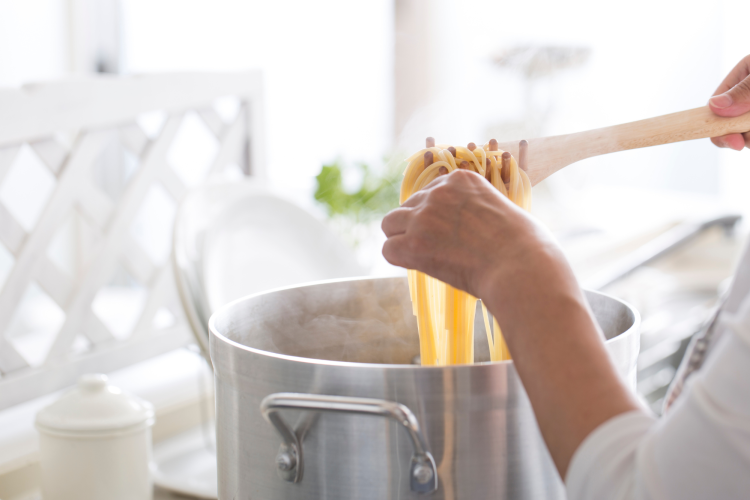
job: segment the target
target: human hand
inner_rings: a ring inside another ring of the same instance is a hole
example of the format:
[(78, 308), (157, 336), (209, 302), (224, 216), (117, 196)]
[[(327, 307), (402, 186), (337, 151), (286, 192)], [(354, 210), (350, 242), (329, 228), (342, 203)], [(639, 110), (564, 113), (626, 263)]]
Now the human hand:
[[(750, 54), (740, 61), (720, 85), (709, 102), (710, 109), (718, 116), (733, 117), (741, 115), (750, 111)], [(745, 147), (750, 147), (750, 131), (743, 134), (738, 133), (712, 138), (711, 140), (717, 147), (728, 148), (740, 151)]]
[[(579, 290), (566, 261), (550, 234), (530, 216), (499, 193), (481, 176), (467, 170), (457, 170), (448, 175), (440, 176), (427, 187), (411, 196), (402, 206), (388, 214), (383, 220), (382, 229), (388, 238), (383, 248), (383, 255), (391, 264), (421, 271), (484, 300), (499, 292), (497, 284), (505, 284), (502, 291), (512, 293), (514, 297), (537, 295), (560, 281)], [(564, 279), (556, 281), (556, 275)]]

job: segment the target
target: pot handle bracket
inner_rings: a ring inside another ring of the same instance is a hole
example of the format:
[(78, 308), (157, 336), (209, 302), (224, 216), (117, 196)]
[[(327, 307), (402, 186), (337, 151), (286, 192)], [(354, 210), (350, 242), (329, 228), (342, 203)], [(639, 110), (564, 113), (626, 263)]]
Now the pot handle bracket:
[(260, 409), (265, 419), (274, 426), (283, 441), (276, 457), (277, 472), (284, 480), (296, 483), (301, 481), (303, 468), (302, 443), (296, 434), (279, 415), (280, 410), (300, 410), (332, 412), (379, 416), (389, 418), (400, 424), (408, 433), (414, 448), (410, 466), (410, 483), (412, 492), (429, 493), (437, 490), (438, 484), (437, 471), (434, 459), (428, 448), (416, 417), (410, 409), (402, 404), (386, 400), (376, 399), (294, 393), (276, 393), (268, 396), (261, 401)]

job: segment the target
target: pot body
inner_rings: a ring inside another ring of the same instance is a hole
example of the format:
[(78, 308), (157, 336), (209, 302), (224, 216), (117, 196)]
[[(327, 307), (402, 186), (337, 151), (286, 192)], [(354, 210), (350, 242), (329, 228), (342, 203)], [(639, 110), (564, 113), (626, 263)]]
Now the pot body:
[[(279, 290), (242, 299), (217, 312), (209, 323), (211, 354), (216, 376), (217, 442), (220, 499), (396, 499), (419, 498), (450, 499), (564, 499), (564, 488), (538, 430), (535, 417), (512, 362), (481, 362), (489, 358), (481, 312), (475, 325), (475, 364), (443, 367), (423, 367), (410, 364), (419, 351), (417, 328), (411, 305), (406, 277), (334, 281)], [(634, 387), (639, 340), (637, 312), (617, 299), (587, 291), (589, 303), (608, 340), (606, 345), (621, 375)], [(373, 404), (396, 405), (413, 415), (435, 467), (437, 483), (427, 495), (415, 489), (417, 442), (403, 420), (358, 410), (347, 398), (365, 398)], [(333, 396), (337, 411), (304, 406), (305, 395)], [(279, 419), (286, 423), (300, 449), (289, 464)], [(268, 399), (292, 401), (268, 419)], [(296, 393), (291, 399), (277, 393)]]

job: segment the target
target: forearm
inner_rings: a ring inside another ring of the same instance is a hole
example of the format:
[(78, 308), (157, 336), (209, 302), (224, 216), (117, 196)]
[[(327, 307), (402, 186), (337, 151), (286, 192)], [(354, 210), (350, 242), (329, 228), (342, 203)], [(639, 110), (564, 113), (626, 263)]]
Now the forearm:
[(555, 247), (540, 249), (540, 254), (533, 259), (534, 269), (517, 268), (511, 276), (495, 277), (484, 288), (482, 299), (498, 320), (514, 360), (515, 366), (528, 394), (543, 436), (560, 474), (564, 478), (571, 457), (583, 439), (599, 425), (614, 416), (640, 407), (620, 379), (606, 352), (602, 336), (592, 317), (582, 292), (565, 260)]

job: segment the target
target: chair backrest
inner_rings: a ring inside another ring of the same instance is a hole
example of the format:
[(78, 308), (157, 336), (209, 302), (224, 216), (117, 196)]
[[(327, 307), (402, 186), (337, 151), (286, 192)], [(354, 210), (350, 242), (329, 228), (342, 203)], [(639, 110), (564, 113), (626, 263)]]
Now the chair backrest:
[(169, 256), (173, 219), (177, 204), (190, 188), (229, 172), (263, 178), (263, 121), (261, 73), (257, 72), (238, 74), (185, 74), (79, 79), (0, 90), (0, 316), (0, 409), (70, 385), (82, 372), (109, 372), (188, 343), (193, 339), (178, 300)]
[(267, 290), (307, 282), (365, 275), (365, 269), (357, 263), (353, 252), (324, 224), (298, 205), (278, 195), (258, 181), (249, 180), (241, 182), (207, 185), (193, 191), (182, 202), (175, 222), (173, 251), (172, 256), (176, 280), (185, 313), (205, 354), (208, 359), (208, 338), (207, 325), (210, 315), (221, 306), (241, 297)]

